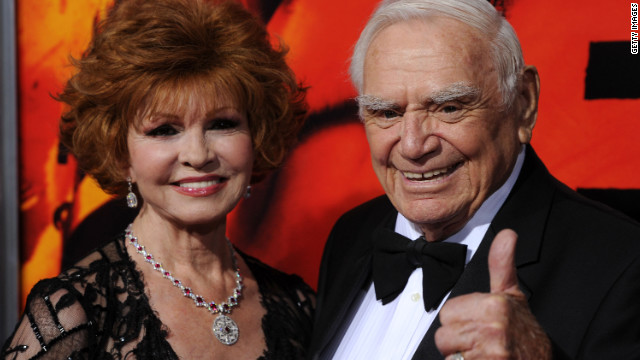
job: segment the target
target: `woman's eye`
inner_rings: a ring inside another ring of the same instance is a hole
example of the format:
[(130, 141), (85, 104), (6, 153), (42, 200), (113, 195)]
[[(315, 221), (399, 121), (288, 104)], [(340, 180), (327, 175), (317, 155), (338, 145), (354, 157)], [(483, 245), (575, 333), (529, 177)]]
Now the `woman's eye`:
[(169, 136), (174, 135), (178, 133), (176, 129), (173, 126), (165, 124), (155, 128), (145, 133), (145, 135), (153, 137), (158, 137)]
[(216, 119), (211, 122), (210, 129), (213, 130), (225, 130), (232, 129), (237, 127), (239, 123), (238, 121), (233, 119), (222, 118), (220, 119)]

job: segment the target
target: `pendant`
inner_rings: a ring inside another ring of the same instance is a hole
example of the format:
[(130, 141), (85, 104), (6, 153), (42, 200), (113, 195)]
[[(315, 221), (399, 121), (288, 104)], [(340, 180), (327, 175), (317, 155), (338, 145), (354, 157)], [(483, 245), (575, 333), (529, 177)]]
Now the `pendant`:
[(221, 314), (214, 320), (212, 329), (215, 336), (220, 342), (226, 345), (232, 345), (237, 342), (239, 334), (238, 326), (231, 318), (223, 314)]
[(127, 195), (126, 198), (127, 204), (129, 208), (136, 208), (138, 205), (138, 201), (137, 197), (134, 193), (130, 191)]

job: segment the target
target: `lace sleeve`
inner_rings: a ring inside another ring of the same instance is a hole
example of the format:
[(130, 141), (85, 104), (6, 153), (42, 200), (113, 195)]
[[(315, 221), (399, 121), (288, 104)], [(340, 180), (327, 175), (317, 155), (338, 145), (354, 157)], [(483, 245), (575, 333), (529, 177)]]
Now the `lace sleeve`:
[(87, 313), (79, 300), (77, 292), (72, 288), (67, 288), (57, 279), (48, 279), (40, 282), (34, 287), (27, 300), (25, 311), (13, 334), (5, 343), (2, 350), (2, 359), (84, 359), (89, 358), (88, 350), (92, 344), (90, 339), (94, 339), (92, 326), (92, 321), (87, 317)]

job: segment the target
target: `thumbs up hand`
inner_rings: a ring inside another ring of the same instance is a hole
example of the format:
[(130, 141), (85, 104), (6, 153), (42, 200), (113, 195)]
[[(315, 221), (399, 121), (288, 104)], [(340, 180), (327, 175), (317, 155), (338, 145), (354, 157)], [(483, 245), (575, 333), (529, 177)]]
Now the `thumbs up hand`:
[(453, 354), (462, 353), (464, 360), (481, 359), (551, 359), (551, 350), (550, 341), (530, 311), (526, 298), (518, 287), (514, 258), (517, 236), (515, 232), (509, 229), (505, 229), (496, 235), (490, 250), (488, 259), (491, 289), (491, 293), (477, 293), (460, 296), (446, 301), (439, 314), (442, 325), (435, 334), (436, 347), (449, 359), (456, 359)]

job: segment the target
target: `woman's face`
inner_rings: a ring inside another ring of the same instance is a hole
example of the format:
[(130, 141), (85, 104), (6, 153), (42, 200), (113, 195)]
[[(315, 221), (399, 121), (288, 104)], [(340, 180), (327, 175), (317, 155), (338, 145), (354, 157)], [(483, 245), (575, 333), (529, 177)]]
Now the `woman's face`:
[(204, 95), (201, 91), (195, 91), (168, 95), (166, 101), (155, 101), (158, 105), (135, 121), (128, 131), (128, 146), (130, 158), (128, 173), (144, 200), (141, 213), (154, 215), (182, 226), (209, 224), (224, 221), (226, 216), (243, 196), (250, 181), (254, 156), (246, 114), (234, 103), (223, 96)]

